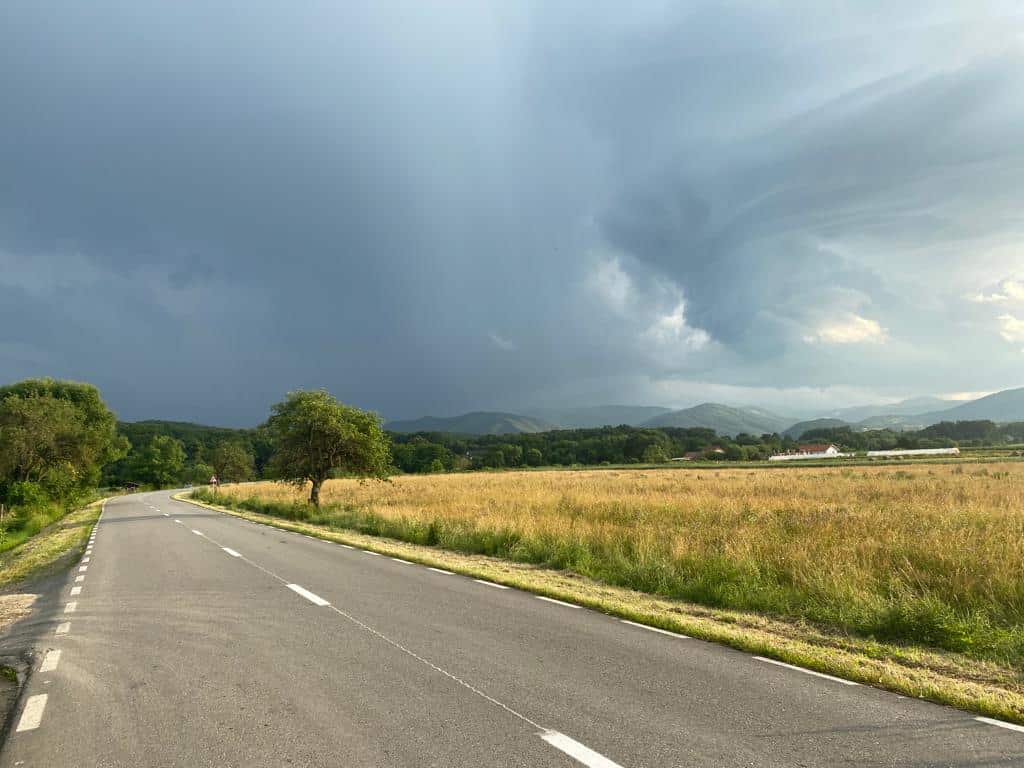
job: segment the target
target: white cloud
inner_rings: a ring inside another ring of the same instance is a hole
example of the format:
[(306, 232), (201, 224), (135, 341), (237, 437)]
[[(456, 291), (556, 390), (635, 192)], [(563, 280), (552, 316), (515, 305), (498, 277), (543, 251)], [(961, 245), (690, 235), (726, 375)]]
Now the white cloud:
[(1013, 315), (1006, 313), (997, 318), (1000, 325), (1000, 336), (1009, 343), (1024, 343), (1024, 319), (1020, 319)]
[(633, 291), (633, 282), (629, 275), (623, 270), (618, 258), (614, 257), (603, 261), (589, 279), (589, 286), (603, 301), (610, 308), (618, 314), (625, 314)]
[(707, 346), (711, 339), (710, 335), (702, 329), (687, 326), (685, 315), (685, 302), (680, 302), (670, 313), (660, 316), (642, 335), (660, 345), (671, 345), (680, 344), (688, 349), (699, 350)]
[(1006, 296), (1013, 301), (1024, 301), (1024, 282), (1009, 279), (1002, 282), (1002, 288)]
[(515, 351), (517, 348), (516, 344), (511, 340), (503, 336), (496, 332), (492, 331), (488, 335), (491, 342), (500, 349), (506, 351)]
[(841, 318), (828, 321), (817, 328), (814, 333), (804, 336), (804, 341), (808, 343), (841, 344), (872, 343), (884, 343), (888, 341), (888, 332), (876, 321), (856, 314), (850, 313)]
[(1008, 278), (1001, 281), (996, 289), (988, 293), (981, 291), (968, 295), (968, 300), (975, 303), (988, 304), (1015, 302), (1024, 302), (1024, 282), (1016, 279)]
[(974, 303), (984, 304), (995, 303), (1002, 303), (1007, 301), (1009, 297), (1007, 295), (1000, 293), (992, 293), (986, 294), (982, 292), (978, 292), (967, 296), (968, 300)]
[(959, 402), (972, 401), (993, 394), (994, 390), (982, 390), (980, 391), (965, 391), (946, 393), (938, 396), (942, 399)]

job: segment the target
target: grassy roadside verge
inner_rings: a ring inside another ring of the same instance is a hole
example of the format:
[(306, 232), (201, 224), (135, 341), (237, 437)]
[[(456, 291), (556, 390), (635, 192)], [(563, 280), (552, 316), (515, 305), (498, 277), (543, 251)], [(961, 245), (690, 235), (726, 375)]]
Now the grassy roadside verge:
[(91, 530), (102, 511), (103, 500), (98, 500), (61, 518), (31, 538), (18, 548), (0, 555), (0, 592), (10, 592), (15, 586), (32, 578), (44, 575), (61, 566), (65, 561), (76, 557), (82, 553)]
[(500, 583), (541, 595), (569, 601), (615, 616), (665, 629), (899, 693), (944, 704), (1012, 722), (1024, 723), (1024, 671), (1008, 663), (974, 659), (961, 654), (905, 644), (885, 643), (839, 633), (830, 633), (806, 623), (781, 621), (752, 612), (715, 609), (600, 583), (571, 573), (480, 555), (471, 555), (308, 523), (288, 521), (268, 515), (192, 500), (189, 492), (175, 496), (180, 500), (269, 525)]

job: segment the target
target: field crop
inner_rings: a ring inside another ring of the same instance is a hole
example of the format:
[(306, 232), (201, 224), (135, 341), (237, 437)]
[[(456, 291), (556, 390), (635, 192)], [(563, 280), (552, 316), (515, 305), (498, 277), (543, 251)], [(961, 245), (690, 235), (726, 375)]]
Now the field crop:
[(386, 483), (334, 480), (325, 485), (321, 510), (304, 505), (302, 490), (270, 482), (223, 487), (216, 495), (203, 488), (198, 497), (259, 512), (464, 552), (489, 555), (575, 572), (610, 584), (721, 608), (749, 610), (880, 640), (921, 644), (1016, 665), (1024, 658), (1024, 464), (1007, 463), (818, 469), (608, 470), (477, 473), (397, 477)]

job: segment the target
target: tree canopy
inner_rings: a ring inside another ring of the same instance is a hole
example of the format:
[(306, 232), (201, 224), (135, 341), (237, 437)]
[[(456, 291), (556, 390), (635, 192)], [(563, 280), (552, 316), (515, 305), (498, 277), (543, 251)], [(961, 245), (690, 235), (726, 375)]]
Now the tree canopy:
[(270, 469), (278, 479), (297, 484), (312, 483), (309, 502), (318, 506), (320, 490), (324, 481), (335, 473), (382, 479), (388, 475), (391, 462), (389, 443), (377, 415), (339, 402), (325, 390), (291, 392), (285, 400), (274, 405), (265, 428), (275, 452), (270, 462)]
[(88, 384), (48, 379), (32, 379), (0, 388), (0, 498), (15, 483), (33, 483), (44, 489), (52, 499), (67, 500), (98, 482), (102, 465), (120, 458), (127, 450), (127, 441), (116, 433), (116, 418), (103, 401), (97, 388)]

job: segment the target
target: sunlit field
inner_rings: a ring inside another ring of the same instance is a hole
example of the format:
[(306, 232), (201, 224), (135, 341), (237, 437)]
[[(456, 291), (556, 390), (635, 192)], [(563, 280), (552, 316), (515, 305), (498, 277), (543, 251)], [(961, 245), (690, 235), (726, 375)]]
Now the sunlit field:
[(891, 641), (911, 641), (985, 657), (1013, 660), (1024, 656), (1024, 464), (1010, 463), (836, 469), (552, 471), (403, 476), (384, 483), (334, 479), (324, 487), (321, 511), (306, 507), (302, 490), (270, 482), (224, 487), (218, 495), (243, 508), (471, 553), (480, 553), (572, 571), (612, 584), (719, 607), (754, 610)]

